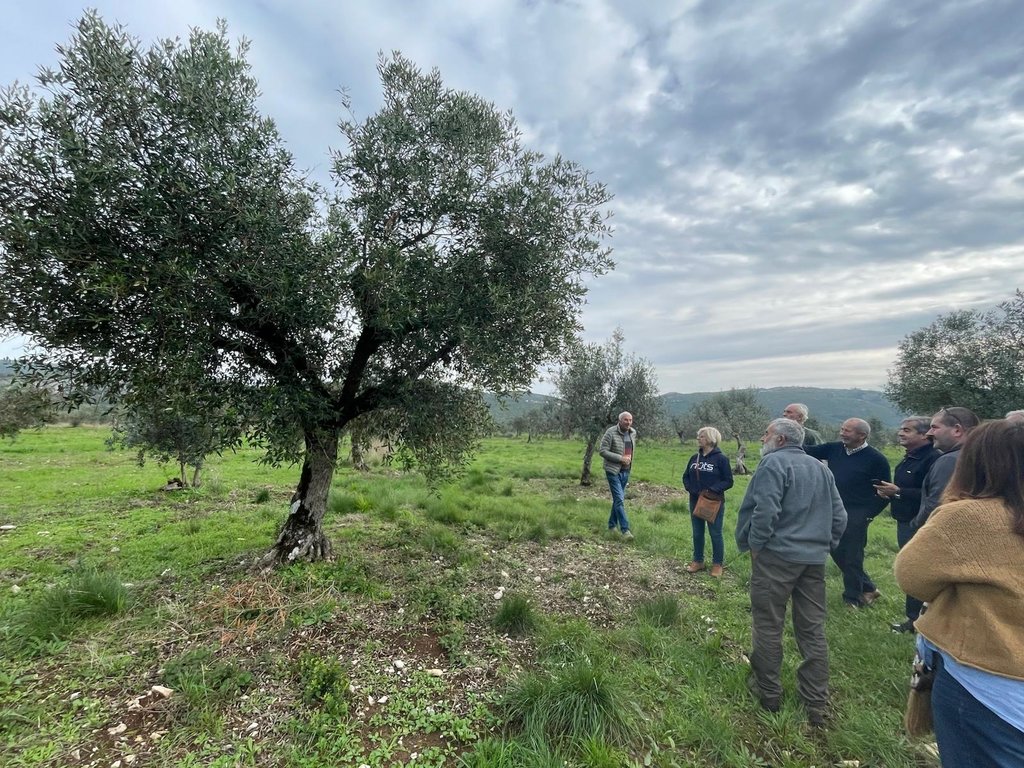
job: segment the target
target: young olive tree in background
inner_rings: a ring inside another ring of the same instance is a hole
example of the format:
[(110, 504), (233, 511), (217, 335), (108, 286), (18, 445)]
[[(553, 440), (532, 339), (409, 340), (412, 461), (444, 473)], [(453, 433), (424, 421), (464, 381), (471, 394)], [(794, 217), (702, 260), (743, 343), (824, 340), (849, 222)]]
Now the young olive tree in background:
[(586, 277), (608, 269), (606, 191), (575, 164), (524, 150), (514, 120), (478, 97), (445, 89), (438, 72), (423, 73), (398, 54), (380, 60), (384, 107), (366, 121), (341, 120), (344, 148), (333, 155), (332, 171), (340, 196), (330, 198), (297, 171), (273, 123), (257, 111), (258, 88), (246, 61), (246, 43), (233, 50), (224, 25), (215, 32), (194, 31), (187, 42), (162, 41), (149, 49), (91, 13), (82, 18), (55, 71), (41, 72), (37, 89), (8, 87), (0, 95), (0, 327), (25, 334), (49, 352), (32, 360), (31, 376), (69, 380), (71, 396), (99, 386), (133, 407), (168, 389), (188, 393), (198, 411), (209, 415), (227, 404), (272, 461), (300, 460), (301, 473), (287, 520), (263, 563), (322, 558), (331, 552), (322, 524), (342, 431), (361, 415), (374, 414), (380, 433), (392, 437), (398, 459), (438, 474), (464, 463), (485, 421), (480, 388), (503, 394), (525, 389), (539, 364), (560, 359), (573, 340)]
[(890, 371), (885, 393), (890, 400), (906, 411), (929, 414), (949, 405), (968, 407), (982, 418), (999, 418), (1007, 411), (1024, 407), (1024, 293), (1018, 290), (1014, 298), (999, 305), (997, 309), (984, 313), (971, 310), (958, 311), (938, 317), (933, 323), (905, 337), (900, 343), (896, 363)]
[(689, 437), (695, 437), (697, 430), (705, 426), (712, 426), (719, 430), (723, 436), (723, 440), (729, 438), (737, 441), (738, 448), (747, 440), (760, 436), (772, 417), (768, 409), (757, 399), (757, 392), (754, 388), (738, 389), (734, 388), (727, 391), (716, 393), (696, 404), (685, 415), (684, 426), (688, 427), (687, 433)]
[(595, 447), (608, 427), (617, 422), (618, 414), (624, 411), (632, 412), (638, 433), (643, 434), (645, 424), (654, 427), (660, 416), (657, 379), (652, 365), (644, 359), (623, 352), (624, 334), (618, 328), (606, 344), (584, 344), (579, 346), (555, 375), (554, 382), (573, 430), (582, 436), (586, 444), (580, 481), (581, 485), (591, 485), (591, 465)]
[(875, 447), (880, 449), (887, 446), (896, 444), (896, 429), (886, 427), (880, 418), (875, 415), (867, 419), (870, 429), (870, 443)]
[(54, 419), (55, 411), (53, 399), (47, 389), (30, 386), (23, 386), (8, 383), (0, 386), (0, 438), (14, 439), (21, 430), (40, 426)]
[[(133, 410), (115, 419), (112, 436), (106, 442), (111, 448), (118, 446), (136, 450), (138, 464), (142, 467), (148, 455), (161, 463), (174, 462), (179, 469), (178, 479), (182, 487), (199, 487), (201, 483), (201, 472), (207, 456), (238, 445), (242, 435), (242, 429), (235, 416), (226, 408), (196, 410), (185, 396), (176, 398), (170, 393), (162, 393), (159, 397), (147, 403), (137, 403)], [(191, 479), (187, 470), (192, 467)]]

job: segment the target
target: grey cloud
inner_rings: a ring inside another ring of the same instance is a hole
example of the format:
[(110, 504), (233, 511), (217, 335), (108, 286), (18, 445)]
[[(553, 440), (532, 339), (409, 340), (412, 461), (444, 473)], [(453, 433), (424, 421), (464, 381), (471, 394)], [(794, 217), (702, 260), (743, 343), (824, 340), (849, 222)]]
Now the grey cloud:
[[(252, 40), (254, 72), (263, 86), (266, 112), (275, 118), (301, 164), (326, 177), (326, 147), (339, 145), (340, 88), (348, 89), (357, 117), (372, 114), (381, 99), (375, 69), (377, 52), (399, 49), (426, 69), (437, 65), (449, 86), (475, 91), (518, 116), (531, 146), (582, 163), (613, 191), (616, 272), (595, 281), (582, 319), (587, 340), (601, 340), (621, 325), (630, 348), (656, 362), (664, 390), (753, 384), (880, 385), (897, 343), (905, 334), (958, 307), (984, 308), (1010, 297), (1024, 268), (1024, 239), (1018, 227), (1024, 192), (1024, 74), (1020, 67), (1024, 4), (1011, 0), (888, 3), (875, 0), (813, 5), (799, 0), (754, 4), (738, 1), (636, 3), (629, 0), (405, 3), (398, 0), (251, 4), (228, 0), (209, 6), (98, 0), (100, 12), (123, 20), (142, 38), (181, 33), (187, 23), (209, 26), (215, 14)], [(55, 9), (14, 9), (8, 16), (11, 48), (0, 53), (0, 83), (25, 74), (25, 61), (50, 62), (54, 43), (65, 39), (80, 9), (68, 1)], [(692, 338), (696, 327), (704, 336), (698, 352)]]

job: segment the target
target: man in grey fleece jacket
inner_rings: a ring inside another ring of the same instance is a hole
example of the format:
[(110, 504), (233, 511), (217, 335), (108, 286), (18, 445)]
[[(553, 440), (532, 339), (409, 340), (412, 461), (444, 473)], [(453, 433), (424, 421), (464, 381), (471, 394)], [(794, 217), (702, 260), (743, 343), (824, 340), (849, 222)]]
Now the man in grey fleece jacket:
[(766, 710), (779, 711), (782, 693), (781, 676), (783, 627), (788, 602), (792, 598), (794, 632), (803, 660), (798, 670), (797, 689), (812, 725), (824, 726), (828, 703), (828, 653), (824, 627), (826, 611), (825, 566), (830, 550), (838, 544), (847, 524), (847, 515), (831, 473), (823, 464), (802, 451), (803, 429), (797, 422), (783, 418), (772, 421), (762, 437), (762, 459), (750, 482), (738, 513), (736, 539), (739, 550), (751, 552), (752, 568), (750, 586), (753, 650), (751, 661), (753, 674), (751, 687)]

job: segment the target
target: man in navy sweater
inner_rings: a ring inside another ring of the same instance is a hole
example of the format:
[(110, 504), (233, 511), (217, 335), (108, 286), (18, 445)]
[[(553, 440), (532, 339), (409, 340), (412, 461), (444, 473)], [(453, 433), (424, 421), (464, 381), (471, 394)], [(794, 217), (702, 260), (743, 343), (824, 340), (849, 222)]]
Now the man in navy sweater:
[(857, 608), (871, 604), (881, 596), (870, 576), (864, 571), (864, 554), (869, 524), (886, 506), (887, 500), (877, 496), (875, 485), (878, 481), (890, 482), (891, 472), (887, 457), (867, 443), (871, 428), (864, 419), (852, 418), (843, 422), (840, 431), (840, 440), (816, 446), (805, 446), (804, 450), (809, 455), (825, 462), (832, 473), (848, 517), (847, 527), (837, 547), (832, 549), (831, 556), (842, 572), (844, 584), (843, 599), (850, 608)]

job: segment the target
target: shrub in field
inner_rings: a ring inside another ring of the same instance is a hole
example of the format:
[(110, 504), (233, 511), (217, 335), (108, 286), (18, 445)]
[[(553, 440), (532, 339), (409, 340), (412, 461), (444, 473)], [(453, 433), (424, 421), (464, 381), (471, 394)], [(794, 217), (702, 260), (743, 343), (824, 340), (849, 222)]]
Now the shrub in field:
[(326, 713), (343, 718), (348, 712), (349, 679), (336, 659), (328, 659), (305, 653), (299, 661), (299, 674), (303, 702), (308, 706), (320, 706)]
[(180, 656), (169, 661), (164, 666), (164, 681), (166, 685), (180, 692), (193, 711), (204, 711), (218, 706), (251, 686), (254, 680), (253, 675), (230, 659), (218, 659), (214, 650), (207, 648), (197, 648), (185, 652)]
[(502, 600), (500, 606), (493, 620), (493, 624), (496, 629), (510, 635), (521, 636), (531, 633), (536, 627), (538, 623), (537, 617), (532, 605), (525, 596), (516, 594), (508, 594)]
[[(160, 464), (175, 463), (179, 471), (178, 478), (184, 487), (200, 485), (202, 469), (207, 456), (238, 445), (241, 437), (241, 427), (231, 409), (203, 409), (190, 402), (188, 396), (168, 390), (128, 410), (115, 422), (112, 435), (108, 442), (111, 448), (118, 446), (136, 450), (138, 466), (143, 466), (147, 456), (154, 457)], [(187, 471), (192, 466), (191, 481)]]

